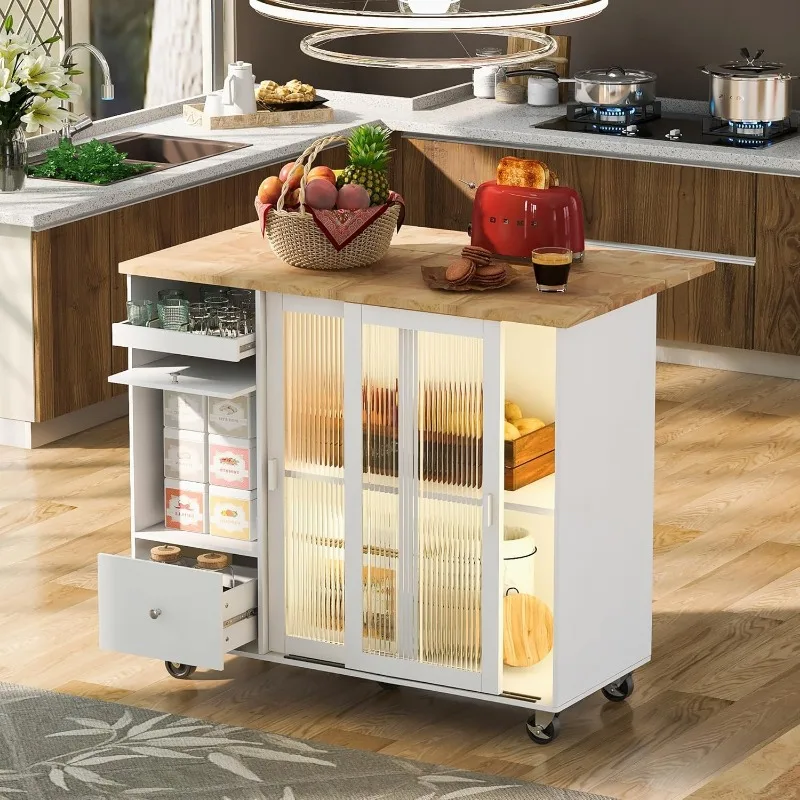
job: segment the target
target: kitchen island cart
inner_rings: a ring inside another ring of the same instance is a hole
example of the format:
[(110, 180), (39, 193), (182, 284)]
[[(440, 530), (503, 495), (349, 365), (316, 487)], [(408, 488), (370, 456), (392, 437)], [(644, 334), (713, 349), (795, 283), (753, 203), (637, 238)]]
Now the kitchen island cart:
[[(656, 293), (714, 270), (711, 261), (632, 252), (590, 249), (563, 296), (537, 294), (532, 274), (498, 293), (439, 293), (424, 287), (419, 267), (446, 265), (467, 242), (462, 234), (409, 227), (396, 236), (389, 255), (373, 267), (337, 273), (297, 270), (277, 261), (253, 224), (124, 263), (131, 298), (154, 298), (162, 288), (212, 284), (255, 291), (257, 320), (251, 348), (225, 345), (211, 337), (119, 325), (114, 338), (129, 349), (129, 369), (110, 378), (130, 387), (132, 557), (99, 555), (100, 641), (102, 648), (161, 659), (175, 677), (187, 677), (198, 667), (221, 669), (228, 653), (519, 706), (532, 712), (526, 729), (536, 743), (549, 743), (558, 733), (558, 713), (596, 690), (621, 701), (633, 690), (632, 672), (650, 658)], [(164, 522), (164, 392), (206, 398), (246, 399), (255, 412), (255, 525), (249, 540), (167, 528)], [(512, 398), (531, 416), (555, 427), (555, 472), (514, 491), (504, 491), (504, 401)], [(152, 562), (149, 550), (160, 544), (177, 544), (188, 559), (209, 550), (230, 554), (232, 575)]]

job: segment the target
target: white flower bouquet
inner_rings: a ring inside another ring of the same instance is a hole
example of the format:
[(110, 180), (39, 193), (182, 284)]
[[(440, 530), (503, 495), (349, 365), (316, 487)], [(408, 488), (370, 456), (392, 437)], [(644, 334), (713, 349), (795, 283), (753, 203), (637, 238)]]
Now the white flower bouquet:
[(42, 46), (60, 41), (57, 35), (39, 44), (14, 31), (12, 16), (7, 15), (0, 29), (0, 133), (13, 131), (25, 124), (28, 133), (36, 133), (41, 128), (49, 131), (60, 129), (75, 116), (60, 106), (62, 101), (70, 99), (81, 94), (81, 88), (70, 79), (81, 72), (76, 68), (63, 66), (54, 58), (44, 53), (38, 53)]

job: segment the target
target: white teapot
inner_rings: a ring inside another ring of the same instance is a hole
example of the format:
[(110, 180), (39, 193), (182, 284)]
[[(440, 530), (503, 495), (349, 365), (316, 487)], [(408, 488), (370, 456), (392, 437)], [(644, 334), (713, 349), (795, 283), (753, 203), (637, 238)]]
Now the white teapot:
[(228, 74), (224, 81), (222, 95), (225, 115), (233, 115), (254, 114), (257, 109), (255, 95), (255, 79), (252, 68), (252, 64), (241, 61), (237, 61), (228, 65)]

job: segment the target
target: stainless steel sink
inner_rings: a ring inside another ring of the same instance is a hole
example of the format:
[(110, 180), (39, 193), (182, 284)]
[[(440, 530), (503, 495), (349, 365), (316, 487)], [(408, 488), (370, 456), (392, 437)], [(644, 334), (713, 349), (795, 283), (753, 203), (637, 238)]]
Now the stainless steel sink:
[(147, 162), (167, 166), (176, 166), (244, 148), (251, 145), (244, 144), (150, 134), (134, 134), (119, 134), (103, 140), (112, 144), (119, 151), (125, 153), (128, 161)]
[[(125, 161), (131, 163), (147, 163), (155, 165), (152, 170), (120, 180), (132, 180), (147, 174), (245, 148), (252, 145), (231, 142), (141, 133), (123, 133), (99, 140), (113, 145), (117, 151), (125, 154)], [(28, 163), (35, 165), (44, 161), (44, 153), (30, 158)], [(66, 181), (62, 179), (45, 179), (76, 183), (83, 183), (76, 181)], [(113, 181), (105, 186), (122, 181)]]

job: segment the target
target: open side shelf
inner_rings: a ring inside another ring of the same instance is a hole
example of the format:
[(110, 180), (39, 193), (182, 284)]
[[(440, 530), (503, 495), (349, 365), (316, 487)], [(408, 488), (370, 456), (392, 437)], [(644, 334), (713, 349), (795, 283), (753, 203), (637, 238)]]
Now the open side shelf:
[(234, 338), (200, 335), (189, 332), (168, 330), (158, 327), (149, 327), (133, 325), (126, 321), (112, 324), (112, 345), (178, 355), (205, 358), (220, 361), (238, 362), (255, 354), (255, 333)]
[(210, 360), (188, 356), (170, 355), (142, 366), (138, 366), (110, 376), (109, 382), (131, 386), (226, 398), (230, 399), (256, 392), (256, 376), (254, 359), (233, 363)]
[(193, 548), (208, 551), (215, 551), (257, 558), (259, 546), (258, 541), (246, 541), (215, 536), (202, 533), (193, 533), (168, 529), (161, 523), (139, 531), (134, 534), (137, 539), (169, 544), (187, 548)]
[(555, 508), (555, 473), (516, 490), (504, 492), (504, 505), (507, 510), (515, 510), (537, 514), (553, 515)]

